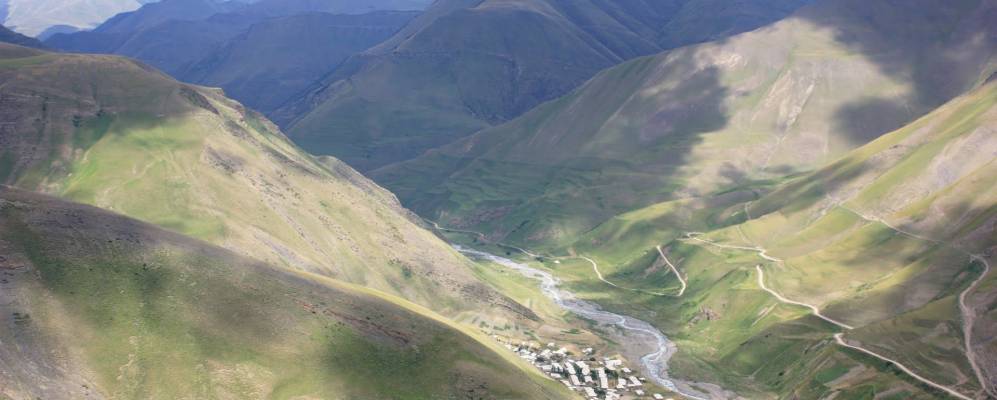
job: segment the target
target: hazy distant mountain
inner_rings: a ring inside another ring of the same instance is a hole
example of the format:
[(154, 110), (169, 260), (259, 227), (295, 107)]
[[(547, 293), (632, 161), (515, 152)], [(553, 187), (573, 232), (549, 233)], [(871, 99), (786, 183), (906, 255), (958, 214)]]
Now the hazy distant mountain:
[(92, 31), (55, 35), (46, 41), (49, 47), (71, 52), (121, 54), (141, 60), (173, 75), (199, 61), (210, 56), (228, 40), (245, 31), (248, 27), (264, 18), (239, 14), (220, 14), (234, 11), (243, 6), (230, 3), (221, 3), (214, 0), (170, 0), (145, 6), (135, 12), (120, 14)]
[(38, 48), (44, 47), (41, 42), (35, 39), (12, 31), (0, 25), (0, 42), (15, 44), (23, 46)]
[(38, 35), (50, 28), (55, 26), (70, 27), (78, 29), (90, 29), (102, 23), (111, 17), (119, 13), (135, 10), (142, 5), (138, 0), (0, 0), (0, 22), (9, 28), (25, 35), (34, 36)]
[[(129, 42), (146, 40), (140, 37), (153, 28), (172, 34), (199, 34), (195, 32), (181, 32), (185, 29), (194, 30), (200, 29), (219, 30), (206, 25), (163, 28), (159, 25), (181, 21), (206, 21), (217, 14), (228, 13), (234, 14), (210, 22), (214, 24), (238, 23), (240, 29), (267, 18), (293, 15), (310, 12), (325, 12), (335, 14), (358, 14), (381, 10), (417, 10), (422, 2), (415, 0), (382, 0), (370, 1), (348, 0), (264, 0), (254, 4), (244, 4), (240, 2), (216, 0), (167, 0), (146, 5), (135, 11), (116, 15), (91, 31), (54, 35), (46, 41), (53, 47), (69, 51), (104, 53), (113, 53)], [(191, 44), (178, 37), (178, 44)], [(212, 35), (200, 35), (206, 39)]]
[(98, 33), (127, 35), (154, 27), (167, 21), (180, 20), (199, 20), (207, 18), (215, 14), (234, 10), (245, 6), (241, 4), (219, 0), (167, 0), (148, 4), (135, 11), (116, 15), (93, 30)]
[(266, 20), (249, 27), (245, 32), (227, 41), (204, 58), (173, 74), (181, 80), (225, 89), (228, 95), (258, 110), (269, 112), (291, 100), (347, 58), (387, 39), (418, 13), (410, 12), (382, 11), (359, 15), (339, 15), (315, 12)]
[(483, 128), (514, 118), (541, 103), (569, 92), (600, 70), (638, 56), (655, 53), (665, 48), (721, 37), (751, 29), (781, 18), (807, 2), (803, 0), (752, 0), (732, 2), (705, 0), (660, 1), (640, 0), (630, 1), (574, 0), (498, 1), (445, 0), (436, 2), (426, 13), (384, 44), (351, 60), (305, 97), (274, 114), (278, 121), (289, 128), (289, 134), (308, 150), (320, 154), (334, 154), (360, 169), (370, 169), (417, 156), (428, 149), (447, 143)]
[(261, 0), (247, 8), (247, 12), (257, 13), (274, 16), (279, 15), (292, 15), (304, 12), (324, 12), (342, 14), (361, 14), (381, 10), (414, 11), (422, 10), (431, 4), (434, 0)]
[(67, 51), (126, 55), (144, 61), (184, 81), (225, 88), (230, 95), (252, 107), (267, 112), (284, 104), (326, 75), (348, 57), (387, 39), (416, 15), (418, 11), (386, 11), (419, 9), (426, 2), (388, 0), (369, 2), (330, 0), (266, 0), (248, 6), (207, 0), (169, 0), (146, 6), (137, 11), (119, 15), (90, 32), (56, 35), (45, 41), (52, 47)]

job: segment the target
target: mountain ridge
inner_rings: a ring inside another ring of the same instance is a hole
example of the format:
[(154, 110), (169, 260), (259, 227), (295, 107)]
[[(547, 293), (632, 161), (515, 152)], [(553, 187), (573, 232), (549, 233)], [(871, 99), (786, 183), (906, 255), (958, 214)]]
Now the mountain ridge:
[(44, 48), (44, 45), (36, 39), (25, 36), (15, 32), (1, 25), (0, 26), (0, 42), (10, 43), (27, 47), (40, 48)]
[[(502, 241), (568, 241), (614, 215), (670, 199), (692, 198), (730, 189), (758, 180), (771, 180), (806, 171), (932, 110), (943, 102), (980, 83), (992, 72), (997, 52), (997, 40), (976, 40), (995, 36), (988, 22), (995, 8), (993, 1), (971, 1), (947, 4), (947, 19), (935, 18), (932, 24), (883, 23), (879, 31), (864, 28), (866, 16), (900, 13), (881, 1), (860, 7), (845, 1), (821, 1), (774, 25), (713, 43), (691, 46), (635, 60), (604, 71), (573, 93), (545, 104), (515, 120), (428, 153), (412, 161), (371, 171), (373, 178), (399, 195), (405, 205), (424, 215), (455, 227), (475, 227)], [(925, 4), (921, 11), (905, 11), (927, 20), (938, 7)], [(930, 41), (946, 29), (942, 39)], [(576, 201), (584, 196), (597, 201)]]
[(0, 337), (9, 345), (0, 350), (6, 362), (0, 366), (0, 395), (12, 398), (111, 398), (166, 399), (186, 396), (201, 397), (276, 398), (345, 396), (371, 398), (414, 396), (431, 398), (452, 396), (570, 398), (564, 389), (476, 334), (469, 333), (429, 310), (371, 290), (304, 273), (275, 268), (179, 234), (102, 210), (0, 185), (0, 266), (4, 303), (0, 307), (14, 318), (4, 318)]
[(311, 272), (365, 285), (423, 304), (452, 317), (469, 314), (493, 314), (497, 320), (532, 320), (536, 315), (484, 284), (468, 269), (468, 261), (430, 232), (418, 225), (390, 194), (334, 160), (320, 161), (301, 151), (264, 117), (221, 95), (217, 90), (183, 84), (143, 64), (119, 57), (51, 53), (0, 44), (0, 81), (5, 85), (2, 94), (4, 130), (0, 131), (0, 180), (9, 184), (99, 206), (213, 243), (275, 265)]
[(185, 82), (225, 88), (230, 96), (257, 110), (267, 113), (288, 101), (351, 55), (375, 45), (393, 34), (419, 11), (398, 11), (413, 8), (422, 3), (385, 1), (360, 7), (352, 2), (318, 1), (302, 1), (292, 6), (285, 3), (265, 1), (247, 5), (236, 5), (205, 0), (167, 0), (112, 19), (91, 32), (55, 35), (46, 41), (51, 47), (74, 52), (119, 54), (142, 60)]
[(676, 26), (665, 27), (683, 32), (681, 44), (756, 28), (759, 25), (779, 18), (807, 1), (740, 1), (731, 8), (760, 13), (756, 21), (736, 13), (708, 15), (729, 24), (706, 22), (710, 18), (682, 17), (687, 10), (708, 8), (705, 1), (656, 2), (642, 1), (619, 3), (591, 0), (576, 2), (549, 0), (538, 2), (514, 1), (450, 1), (439, 1), (390, 40), (348, 61), (344, 67), (325, 78), (306, 96), (271, 114), (276, 121), (287, 128), (291, 137), (312, 153), (334, 155), (364, 171), (415, 157), (421, 153), (519, 115), (542, 102), (564, 95), (604, 68), (632, 58), (660, 51), (656, 29), (671, 18), (681, 18), (689, 32)]

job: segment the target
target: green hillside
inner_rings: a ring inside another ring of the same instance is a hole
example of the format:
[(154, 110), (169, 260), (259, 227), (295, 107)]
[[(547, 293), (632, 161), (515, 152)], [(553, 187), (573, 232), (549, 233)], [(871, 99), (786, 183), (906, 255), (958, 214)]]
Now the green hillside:
[[(917, 379), (895, 365), (834, 343), (832, 334), (841, 333), (844, 340), (899, 363), (925, 379), (973, 399), (993, 397), (997, 355), (993, 309), (997, 303), (993, 290), (997, 277), (989, 267), (997, 253), (997, 158), (992, 150), (997, 147), (997, 84), (997, 80), (954, 100), (901, 129), (881, 137), (812, 172), (778, 183), (745, 187), (742, 194), (719, 194), (709, 198), (661, 203), (615, 217), (560, 251), (585, 255), (597, 261), (606, 280), (629, 290), (616, 289), (598, 280), (586, 262), (552, 265), (578, 291), (611, 309), (651, 320), (677, 341), (680, 350), (671, 363), (673, 375), (716, 382), (743, 395), (800, 399), (837, 398), (948, 398), (945, 392)], [(676, 298), (681, 285), (654, 247), (659, 246), (688, 282), (688, 290)], [(828, 320), (821, 320), (805, 307), (780, 301), (759, 284), (760, 277), (767, 287), (790, 301), (816, 306)], [(751, 190), (765, 194), (752, 202)]]
[(212, 90), (181, 84), (140, 63), (117, 57), (46, 53), (7, 45), (0, 47), (0, 73), (4, 105), (0, 113), (5, 128), (0, 133), (0, 181), (105, 208), (179, 232), (279, 266), (324, 275), (394, 294), (452, 316), (471, 310), (500, 318), (532, 318), (532, 313), (480, 282), (468, 268), (468, 261), (416, 222), (394, 197), (336, 160), (317, 160), (294, 147), (267, 119)]
[(506, 399), (567, 399), (572, 397), (561, 384), (541, 376), (532, 367), (502, 355), (509, 353), (461, 331), (433, 312), (407, 302), (366, 289), (310, 274), (275, 268), (193, 239), (98, 209), (0, 186), (0, 309), (4, 316), (0, 324), (0, 399), (71, 399), (94, 398), (137, 399)]
[[(997, 349), (993, 339), (994, 275), (987, 272), (997, 245), (997, 171), (994, 162), (997, 91), (993, 15), (997, 2), (982, 1), (895, 3), (896, 2), (820, 1), (771, 26), (724, 40), (634, 60), (604, 71), (572, 94), (545, 104), (519, 118), (407, 162), (373, 171), (374, 178), (396, 192), (407, 206), (443, 225), (485, 232), (487, 238), (557, 255), (583, 255), (594, 260), (608, 284), (598, 279), (590, 263), (577, 259), (548, 264), (575, 292), (614, 311), (651, 321), (676, 341), (679, 351), (669, 364), (672, 375), (689, 380), (716, 383), (747, 398), (818, 399), (993, 398)], [(667, 264), (672, 263), (683, 277), (679, 281)]]
[(335, 156), (363, 171), (416, 157), (426, 151), (523, 114), (539, 104), (568, 93), (602, 69), (633, 58), (670, 48), (751, 30), (789, 14), (808, 0), (757, 0), (730, 2), (707, 0), (652, 1), (552, 0), (532, 1), (472, 0), (446, 0), (438, 2), (388, 41), (353, 58), (329, 75), (309, 94), (272, 114), (277, 122), (288, 128), (288, 134), (309, 152)]
[(693, 46), (631, 61), (605, 71), (569, 95), (547, 103), (514, 120), (426, 154), (416, 160), (371, 171), (373, 178), (397, 194), (408, 208), (450, 226), (467, 227), (486, 232), (491, 238), (532, 246), (569, 244), (593, 227), (617, 215), (667, 201), (680, 202), (707, 198), (718, 193), (753, 197), (747, 186), (776, 183), (785, 177), (811, 170), (924, 114), (983, 80), (994, 69), (997, 43), (993, 40), (995, 25), (989, 22), (994, 6), (992, 1), (919, 1), (916, 6), (886, 1), (829, 0), (816, 3), (771, 26), (716, 42)]

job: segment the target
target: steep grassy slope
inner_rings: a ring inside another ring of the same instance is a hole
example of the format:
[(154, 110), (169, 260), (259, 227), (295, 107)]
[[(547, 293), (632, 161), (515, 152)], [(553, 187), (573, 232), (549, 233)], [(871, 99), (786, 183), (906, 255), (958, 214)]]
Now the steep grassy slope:
[(0, 23), (20, 33), (31, 36), (37, 36), (50, 28), (58, 26), (79, 29), (89, 29), (98, 25), (116, 14), (134, 10), (141, 6), (141, 2), (137, 0), (1, 0), (0, 7), (6, 11), (0, 15)]
[[(946, 398), (944, 394), (893, 365), (834, 343), (830, 335), (841, 331), (846, 342), (895, 360), (924, 378), (974, 399), (993, 397), (997, 378), (997, 344), (994, 340), (995, 274), (991, 268), (997, 249), (997, 81), (993, 81), (954, 100), (901, 129), (878, 138), (813, 172), (778, 182), (761, 182), (742, 189), (741, 194), (727, 193), (706, 198), (666, 202), (618, 216), (592, 230), (562, 251), (583, 254), (597, 261), (606, 279), (622, 287), (664, 293), (658, 296), (610, 287), (593, 276), (591, 266), (581, 263), (554, 266), (579, 291), (612, 308), (650, 319), (678, 341), (680, 351), (672, 363), (673, 374), (706, 380), (719, 377), (725, 386), (747, 394), (757, 391), (784, 398), (869, 398), (874, 395), (896, 398)], [(813, 305), (835, 323), (815, 317), (807, 308), (778, 301), (758, 283), (761, 276), (767, 288), (792, 301)], [(684, 294), (676, 298), (680, 284), (654, 247), (659, 246), (689, 284)], [(694, 239), (685, 238), (686, 231), (706, 231)], [(767, 194), (752, 202), (751, 190)]]
[[(970, 334), (970, 344), (962, 343), (965, 314), (959, 314), (958, 296), (971, 280), (978, 279), (997, 248), (997, 162), (997, 85), (993, 84), (944, 107), (918, 122), (876, 141), (810, 177), (788, 185), (752, 204), (747, 210), (757, 218), (741, 226), (747, 240), (762, 245), (784, 261), (768, 281), (788, 297), (823, 306), (827, 315), (861, 328), (847, 335), (875, 348), (938, 380), (973, 392), (986, 382), (991, 396), (996, 393), (992, 383), (997, 381), (997, 353), (992, 326), (977, 325)], [(981, 318), (995, 305), (994, 293), (980, 290), (967, 293), (968, 306)], [(966, 361), (965, 344), (977, 352), (979, 376)], [(982, 285), (992, 285), (994, 274), (983, 277)]]
[(812, 169), (927, 112), (989, 76), (997, 49), (997, 3), (991, 0), (921, 1), (914, 5), (885, 1), (825, 0), (801, 9), (796, 15), (770, 26), (724, 40), (638, 59), (607, 70), (570, 95), (545, 104), (515, 120), (427, 154), (413, 161), (371, 172), (375, 179), (399, 195), (405, 204), (426, 217), (442, 219), (447, 225), (471, 227), (515, 243), (567, 244), (609, 217), (665, 201), (693, 199)]
[(333, 155), (364, 171), (421, 155), (425, 150), (445, 144), (483, 128), (514, 118), (539, 104), (567, 93), (602, 69), (632, 58), (677, 46), (749, 30), (787, 15), (806, 1), (798, 0), (759, 0), (727, 2), (721, 8), (712, 0), (651, 1), (557, 0), (528, 1), (514, 0), (449, 0), (436, 2), (426, 13), (385, 43), (356, 57), (327, 78), (307, 96), (273, 114), (280, 125), (289, 127), (289, 136), (312, 153)]
[(334, 159), (321, 162), (298, 150), (268, 120), (213, 91), (181, 84), (139, 63), (118, 57), (45, 53), (7, 45), (0, 48), (0, 181), (106, 208), (198, 238), (274, 264), (325, 275), (393, 293), (452, 316), (464, 310), (478, 310), (511, 318), (530, 313), (478, 281), (467, 268), (467, 261), (434, 235), (415, 224), (392, 196)]
[(176, 399), (180, 398), (297, 399), (428, 399), (459, 398), (492, 399), (525, 398), (570, 399), (562, 385), (539, 375), (532, 367), (504, 357), (502, 350), (460, 330), (429, 310), (365, 289), (309, 274), (289, 272), (153, 226), (93, 208), (0, 186), (0, 310), (3, 316), (0, 322), (0, 397), (12, 399)]

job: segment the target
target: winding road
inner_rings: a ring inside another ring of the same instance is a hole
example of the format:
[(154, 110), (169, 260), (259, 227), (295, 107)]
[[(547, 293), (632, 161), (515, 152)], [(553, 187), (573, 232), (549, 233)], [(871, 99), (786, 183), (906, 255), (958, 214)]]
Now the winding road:
[[(606, 311), (594, 303), (578, 299), (571, 293), (560, 288), (560, 281), (551, 273), (502, 257), (485, 252), (454, 245), (456, 250), (466, 255), (486, 259), (514, 270), (527, 277), (539, 280), (542, 292), (560, 306), (566, 310), (603, 324), (619, 327), (632, 342), (655, 349), (655, 350), (640, 357), (641, 366), (655, 383), (688, 398), (698, 400), (740, 398), (734, 394), (714, 384), (703, 382), (687, 382), (668, 377), (668, 361), (677, 350), (676, 346), (659, 330), (647, 322), (635, 318)], [(621, 287), (605, 279), (598, 268), (598, 263), (586, 256), (564, 257), (543, 256), (519, 247), (496, 242), (496, 245), (516, 250), (533, 258), (542, 257), (555, 260), (578, 258), (585, 260), (591, 264), (596, 275), (604, 283), (620, 289), (637, 291), (662, 296), (666, 295), (641, 290)], [(475, 235), (485, 239), (484, 233), (442, 227), (436, 221), (426, 220), (438, 230)], [(680, 295), (685, 292), (686, 284), (676, 268), (665, 257), (666, 261), (682, 283)], [(663, 251), (658, 247), (659, 254), (664, 258)]]
[(681, 285), (680, 290), (676, 297), (681, 297), (687, 289), (687, 282), (682, 276), (679, 271), (668, 259), (664, 253), (660, 245), (656, 246), (656, 248), (660, 256), (671, 269), (679, 281)]
[[(965, 400), (975, 400), (952, 388), (935, 382), (916, 373), (908, 367), (896, 360), (882, 355), (863, 347), (845, 342), (844, 333), (835, 333), (834, 338), (836, 343), (844, 347), (859, 351), (883, 361), (891, 363), (911, 377), (925, 384), (943, 391), (954, 397)], [(962, 309), (966, 325), (966, 337), (967, 355), (973, 368), (985, 391), (990, 393), (982, 372), (976, 364), (975, 358), (970, 348), (970, 338), (972, 326), (975, 315), (969, 307), (964, 305), (965, 296), (989, 273), (989, 264), (982, 256), (970, 255), (976, 259), (982, 261), (987, 269), (960, 295), (960, 305)], [(793, 300), (786, 298), (765, 284), (764, 271), (759, 264), (755, 266), (758, 274), (758, 285), (782, 303), (805, 307), (811, 310), (814, 315), (830, 323), (847, 330), (852, 330), (854, 327), (826, 316), (822, 314), (817, 306)], [(766, 249), (759, 246), (751, 247), (731, 245), (726, 245), (699, 238), (702, 233), (694, 232), (686, 233), (686, 240), (694, 241), (721, 248), (756, 252), (764, 259), (782, 264), (783, 260), (768, 255)], [(923, 239), (919, 236), (897, 230), (897, 232), (914, 238)], [(884, 223), (886, 227), (896, 230), (889, 225)], [(869, 220), (876, 222), (883, 222), (876, 220)]]
[(668, 374), (668, 361), (677, 350), (676, 346), (659, 330), (646, 321), (604, 310), (595, 303), (579, 299), (572, 293), (560, 288), (560, 281), (552, 273), (485, 252), (454, 245), (456, 250), (468, 256), (488, 260), (504, 266), (517, 272), (526, 277), (539, 280), (541, 291), (563, 309), (603, 325), (618, 327), (622, 333), (612, 333), (619, 342), (627, 344), (631, 348), (649, 348), (654, 350), (640, 357), (640, 364), (645, 373), (660, 386), (689, 398), (698, 400), (731, 398), (722, 388), (708, 383), (696, 382), (685, 382), (671, 378)]
[[(761, 289), (762, 289), (770, 294), (782, 303), (804, 307), (810, 309), (814, 315), (832, 324), (845, 329), (850, 330), (855, 328), (852, 326), (824, 315), (817, 306), (789, 299), (769, 287), (765, 284), (764, 271), (760, 265), (756, 265), (757, 277), (757, 282)], [(699, 238), (699, 233), (693, 232), (686, 235), (687, 239), (717, 247), (722, 248), (757, 252), (764, 259), (782, 264), (783, 260), (768, 255), (765, 249), (760, 247), (753, 247), (726, 245), (711, 241)]]
[(756, 265), (758, 284), (763, 290), (769, 293), (782, 303), (800, 306), (809, 308), (814, 315), (830, 323), (845, 329), (850, 330), (854, 329), (854, 327), (826, 316), (822, 314), (816, 306), (788, 299), (772, 289), (767, 287), (764, 281), (764, 271), (760, 265)]
[[(684, 292), (686, 287), (686, 283), (673, 265), (665, 257), (665, 262), (669, 265), (676, 274), (681, 284), (681, 290), (677, 295), (621, 286), (606, 279), (599, 269), (598, 263), (589, 257), (579, 255), (577, 256), (547, 256), (534, 253), (526, 249), (503, 243), (494, 243), (495, 245), (515, 250), (528, 256), (534, 258), (544, 258), (554, 260), (559, 260), (580, 259), (589, 263), (592, 267), (594, 273), (599, 280), (606, 284), (618, 289), (642, 293), (654, 296), (671, 296), (680, 297)], [(474, 235), (482, 239), (486, 239), (486, 235), (480, 232), (442, 227), (436, 221), (426, 220), (434, 226), (437, 230)], [(659, 245), (658, 252), (664, 257)]]
[(837, 205), (867, 221), (881, 224), (896, 232), (909, 237), (931, 243), (941, 244), (969, 256), (971, 260), (978, 261), (984, 265), (984, 270), (959, 296), (959, 307), (962, 315), (965, 351), (968, 361), (983, 390), (992, 397), (997, 398), (997, 391), (994, 387), (994, 383), (989, 381), (979, 364), (975, 352), (972, 347), (972, 334), (976, 318), (976, 311), (966, 303), (966, 298), (990, 272), (991, 268), (986, 258), (982, 255), (970, 253), (952, 244), (904, 230), (897, 227), (878, 217), (872, 217), (847, 206), (839, 201)]
[[(995, 397), (994, 390), (988, 383), (982, 370), (978, 365), (971, 343), (972, 331), (976, 316), (974, 311), (966, 302), (966, 298), (990, 272), (990, 264), (982, 255), (966, 253), (972, 258), (984, 264), (985, 268), (979, 277), (965, 290), (959, 295), (959, 304), (964, 323), (964, 339), (967, 357), (984, 391)], [(974, 400), (974, 399), (952, 388), (935, 382), (918, 374), (898, 361), (882, 355), (862, 346), (849, 343), (844, 339), (844, 333), (835, 333), (833, 337), (838, 345), (864, 353), (882, 361), (891, 363), (911, 377), (927, 385), (945, 392), (954, 397), (964, 400)], [(824, 315), (816, 305), (788, 299), (765, 284), (764, 270), (760, 265), (756, 265), (758, 286), (782, 303), (808, 308), (815, 316), (846, 330), (854, 330), (852, 326)], [(682, 240), (693, 241), (720, 248), (755, 252), (764, 259), (781, 265), (784, 261), (768, 254), (765, 248), (758, 246), (752, 247), (722, 244), (700, 238), (701, 232), (688, 232)], [(878, 218), (871, 218), (846, 207), (845, 208), (868, 221), (880, 223), (896, 232), (914, 238), (935, 243), (943, 242), (898, 229)], [(679, 272), (665, 256), (660, 246), (655, 246), (659, 253), (681, 282), (682, 286), (678, 296), (684, 295), (687, 285)], [(608, 284), (621, 289), (644, 291), (637, 289), (623, 288), (605, 279), (598, 269), (598, 264), (588, 257), (578, 256), (590, 263), (599, 279)], [(482, 233), (446, 229), (433, 222), (437, 229), (474, 234), (484, 237)], [(514, 246), (502, 245), (522, 252), (533, 257), (539, 256), (526, 250)], [(953, 246), (949, 246), (960, 251), (965, 252)]]
[(967, 357), (972, 368), (985, 392), (997, 399), (997, 390), (995, 390), (993, 382), (989, 382), (983, 370), (978, 364), (975, 352), (972, 347), (972, 332), (974, 328), (976, 313), (974, 309), (968, 305), (966, 299), (970, 292), (974, 291), (981, 282), (989, 273), (991, 269), (989, 262), (982, 256), (973, 254), (970, 259), (980, 262), (984, 265), (984, 270), (976, 280), (964, 291), (959, 295), (959, 304), (963, 317), (964, 328), (963, 326), (965, 349)]
[(835, 333), (834, 337), (837, 343), (842, 346), (856, 350), (883, 361), (891, 363), (912, 377), (924, 383), (940, 390), (944, 391), (953, 396), (965, 400), (974, 400), (974, 399), (946, 386), (934, 382), (919, 375), (902, 364), (893, 359), (888, 358), (871, 351), (865, 348), (847, 343), (844, 338), (842, 333)]

